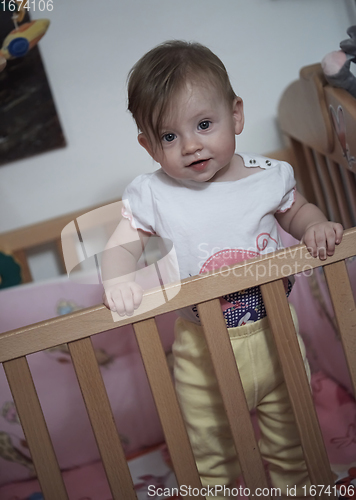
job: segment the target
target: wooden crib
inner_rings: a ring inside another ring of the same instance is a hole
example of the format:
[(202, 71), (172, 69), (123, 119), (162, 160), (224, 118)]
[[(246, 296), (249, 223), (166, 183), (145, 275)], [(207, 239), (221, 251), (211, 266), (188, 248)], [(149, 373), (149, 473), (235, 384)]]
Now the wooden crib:
[[(166, 439), (178, 484), (200, 489), (201, 485), (155, 322), (155, 316), (187, 306), (197, 304), (239, 459), (245, 483), (252, 495), (257, 488), (269, 488), (220, 306), (219, 297), (253, 286), (260, 285), (298, 427), (311, 481), (315, 485), (333, 485), (333, 480), (282, 281), (282, 277), (323, 265), (354, 388), (356, 388), (356, 314), (354, 300), (344, 260), (356, 254), (356, 217), (355, 199), (356, 146), (351, 143), (356, 127), (356, 101), (343, 91), (328, 87), (322, 77), (319, 65), (303, 69), (300, 79), (288, 88), (282, 98), (279, 112), (282, 131), (290, 139), (296, 161), (296, 174), (299, 187), (310, 200), (318, 204), (331, 219), (342, 222), (346, 228), (343, 240), (332, 257), (323, 262), (311, 258), (303, 244), (233, 266), (228, 274), (225, 270), (201, 275), (165, 287), (166, 294), (176, 296), (150, 311), (114, 322), (110, 312), (102, 305), (86, 309), (0, 335), (0, 361), (4, 367), (44, 496), (48, 500), (64, 500), (68, 497), (30, 372), (26, 356), (32, 353), (67, 343), (114, 500), (137, 498), (91, 342), (92, 335), (132, 323)], [(145, 294), (143, 304), (148, 309), (153, 306), (162, 289), (153, 289)], [(3, 236), (0, 245), (6, 249), (6, 242), (22, 239), (18, 231)], [(329, 105), (336, 109), (336, 131), (333, 127)], [(341, 136), (340, 126), (344, 118), (347, 133)], [(24, 248), (13, 243), (12, 249), (22, 253)], [(52, 239), (58, 240), (60, 231), (67, 222), (63, 223)], [(67, 217), (69, 223), (76, 214)], [(204, 498), (195, 493), (194, 498)]]

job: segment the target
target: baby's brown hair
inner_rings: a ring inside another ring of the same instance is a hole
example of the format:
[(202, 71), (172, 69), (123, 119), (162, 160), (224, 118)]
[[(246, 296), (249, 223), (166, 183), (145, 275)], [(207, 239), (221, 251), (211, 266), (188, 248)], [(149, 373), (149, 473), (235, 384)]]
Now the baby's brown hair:
[(162, 43), (148, 52), (133, 66), (128, 76), (128, 109), (132, 114), (139, 130), (143, 132), (150, 141), (149, 131), (158, 145), (161, 141), (160, 133), (163, 118), (171, 99), (188, 81), (195, 82), (202, 82), (203, 76), (231, 105), (236, 97), (232, 87), (225, 66), (217, 56), (208, 48), (198, 43), (173, 40)]

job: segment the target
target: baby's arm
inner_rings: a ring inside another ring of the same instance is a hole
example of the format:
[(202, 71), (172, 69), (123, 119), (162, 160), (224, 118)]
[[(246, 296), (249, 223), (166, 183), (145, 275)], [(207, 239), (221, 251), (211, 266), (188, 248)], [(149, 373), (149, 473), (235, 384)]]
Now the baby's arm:
[(335, 249), (335, 245), (341, 242), (343, 234), (343, 228), (341, 224), (328, 221), (319, 208), (312, 204), (307, 202), (305, 198), (296, 190), (295, 201), (290, 209), (283, 213), (276, 213), (275, 216), (282, 228), (296, 238), (304, 242), (313, 257), (318, 257), (323, 261), (329, 256), (333, 256)]
[(106, 307), (122, 316), (126, 314), (130, 316), (138, 307), (142, 301), (143, 291), (141, 286), (135, 282), (135, 275), (138, 261), (149, 236), (142, 231), (133, 229), (128, 219), (123, 218), (120, 222), (107, 244), (102, 259), (102, 276), (105, 292), (103, 295), (103, 301)]

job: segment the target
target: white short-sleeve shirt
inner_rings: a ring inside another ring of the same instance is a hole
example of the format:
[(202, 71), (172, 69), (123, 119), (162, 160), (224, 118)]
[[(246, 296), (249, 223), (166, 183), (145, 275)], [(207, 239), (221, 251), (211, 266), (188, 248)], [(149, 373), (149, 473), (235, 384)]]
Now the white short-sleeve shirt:
[[(287, 163), (256, 155), (239, 153), (246, 167), (261, 167), (262, 169), (247, 177), (235, 181), (199, 183), (191, 180), (173, 179), (160, 169), (151, 173), (138, 176), (126, 188), (123, 195), (124, 205), (128, 201), (132, 213), (134, 227), (172, 241), (177, 255), (180, 273), (182, 279), (229, 265), (283, 248), (277, 229), (277, 224), (274, 213), (287, 211), (293, 205), (295, 194), (295, 181), (292, 167)], [(260, 319), (265, 313), (259, 288), (222, 297), (221, 302), (226, 322), (229, 327)], [(199, 322), (196, 309), (180, 312), (183, 316), (192, 321)], [(128, 212), (123, 211), (123, 215), (128, 217)]]

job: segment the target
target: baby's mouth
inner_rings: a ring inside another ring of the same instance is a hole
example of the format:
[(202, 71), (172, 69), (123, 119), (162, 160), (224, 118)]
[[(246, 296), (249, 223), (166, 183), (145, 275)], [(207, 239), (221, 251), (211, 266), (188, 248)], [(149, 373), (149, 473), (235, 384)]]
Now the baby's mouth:
[(195, 161), (188, 165), (188, 167), (196, 166), (201, 164), (202, 163), (206, 162), (210, 159), (200, 159), (196, 161)]
[(191, 163), (188, 167), (191, 168), (196, 171), (201, 172), (199, 171), (204, 171), (206, 168), (210, 159), (211, 158), (206, 158), (208, 159), (201, 159)]

